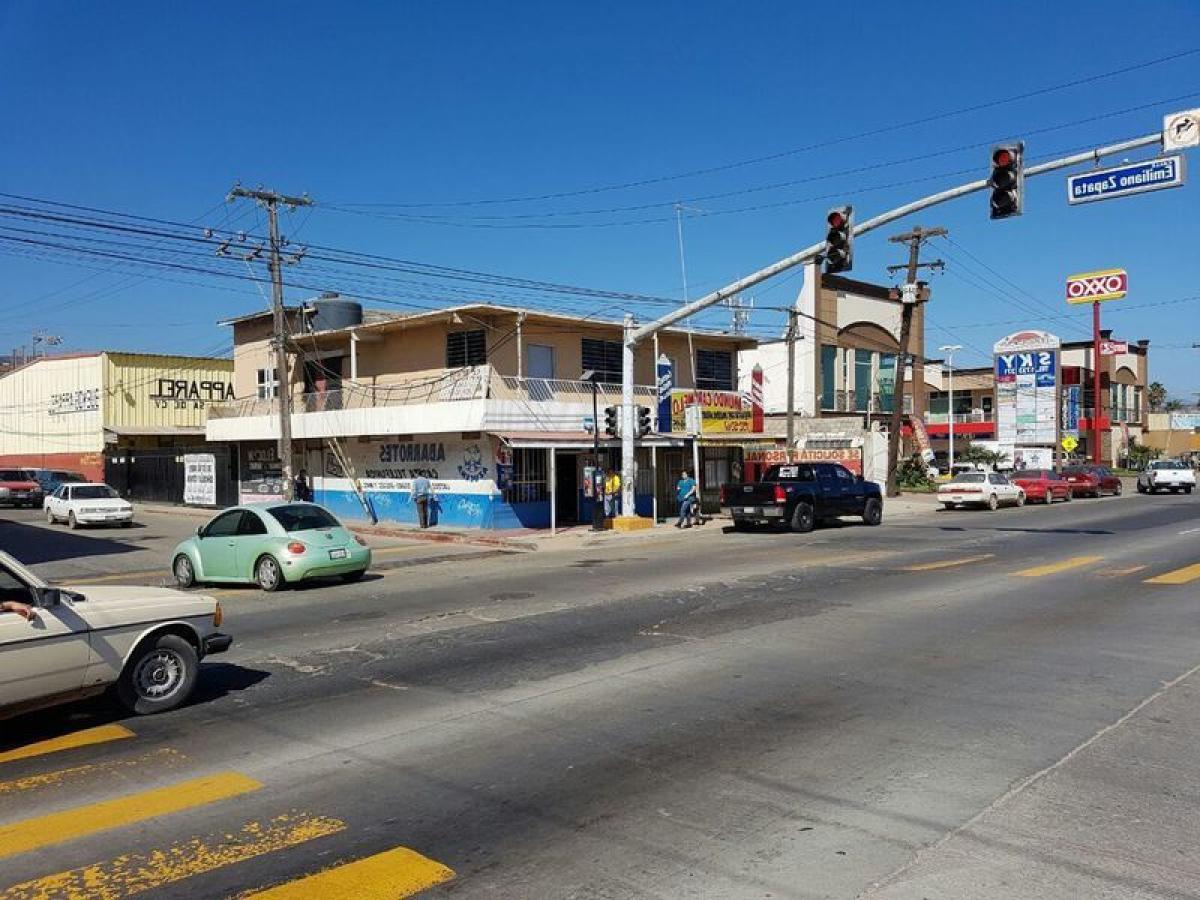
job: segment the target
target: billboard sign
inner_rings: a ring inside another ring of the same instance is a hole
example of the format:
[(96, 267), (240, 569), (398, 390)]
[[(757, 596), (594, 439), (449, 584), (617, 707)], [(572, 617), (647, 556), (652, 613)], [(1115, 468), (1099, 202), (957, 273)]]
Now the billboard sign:
[(1058, 360), (1060, 341), (1056, 336), (1040, 331), (1024, 331), (1009, 336), (994, 344), (994, 367), (996, 390), (996, 417), (997, 441), (1003, 445), (1012, 445), (1017, 449), (1029, 445), (1053, 445), (1057, 442), (1060, 410), (1058, 395)]
[(694, 407), (699, 409), (702, 420), (700, 431), (706, 434), (751, 433), (753, 424), (753, 409), (740, 393), (735, 391), (714, 391), (706, 390), (696, 391), (674, 390), (670, 396), (670, 431), (674, 433), (688, 433), (691, 429), (687, 420), (688, 410)]
[(183, 501), (185, 505), (202, 506), (215, 506), (217, 502), (216, 493), (216, 459), (214, 454), (184, 454), (184, 490)]
[(1109, 269), (1072, 275), (1068, 277), (1066, 284), (1066, 299), (1069, 304), (1080, 304), (1120, 299), (1127, 295), (1128, 283), (1127, 271), (1120, 269)]
[(1128, 352), (1128, 343), (1124, 341), (1102, 340), (1100, 343), (1100, 354), (1103, 356), (1114, 356), (1126, 353)]
[(1145, 192), (1181, 187), (1185, 181), (1184, 157), (1177, 155), (1172, 155), (1067, 176), (1068, 203), (1073, 205), (1129, 196)]

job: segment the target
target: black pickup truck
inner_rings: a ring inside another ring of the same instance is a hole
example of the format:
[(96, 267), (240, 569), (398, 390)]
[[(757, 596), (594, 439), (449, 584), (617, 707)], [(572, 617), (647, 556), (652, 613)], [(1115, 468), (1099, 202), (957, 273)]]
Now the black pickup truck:
[(859, 516), (866, 525), (878, 525), (882, 522), (883, 504), (882, 493), (878, 485), (853, 474), (838, 463), (813, 462), (779, 465), (769, 468), (758, 483), (725, 484), (721, 489), (721, 507), (732, 516), (735, 528), (741, 530), (755, 524), (786, 525), (796, 532), (810, 532), (818, 521), (843, 516)]

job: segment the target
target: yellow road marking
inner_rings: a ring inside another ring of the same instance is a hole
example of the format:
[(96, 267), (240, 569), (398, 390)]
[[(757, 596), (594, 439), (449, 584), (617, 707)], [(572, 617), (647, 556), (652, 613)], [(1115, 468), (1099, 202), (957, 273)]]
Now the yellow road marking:
[(69, 900), (86, 897), (90, 900), (112, 900), (158, 889), (173, 883), (342, 831), (346, 825), (338, 819), (312, 816), (304, 813), (289, 813), (264, 822), (249, 822), (239, 830), (190, 839), (165, 849), (122, 855), (108, 861), (54, 874), (15, 885), (0, 894), (0, 900)]
[(4, 763), (77, 748), (135, 736), (133, 732), (120, 725), (105, 725), (86, 729), (66, 735), (41, 741), (0, 753), (0, 763)]
[(1096, 574), (1103, 577), (1119, 577), (1137, 573), (1148, 567), (1145, 565), (1136, 565), (1122, 568), (1113, 568), (1099, 571)]
[(166, 814), (211, 803), (257, 790), (262, 787), (261, 783), (235, 772), (226, 772), (198, 778), (134, 794), (0, 826), (0, 859)]
[(243, 896), (245, 900), (310, 900), (315, 897), (324, 900), (394, 900), (412, 895), (453, 878), (455, 873), (447, 867), (406, 848), (401, 847), (339, 866), (271, 888)]
[(1010, 574), (1019, 577), (1040, 577), (1058, 573), (1094, 563), (1103, 559), (1103, 556), (1077, 556), (1060, 561), (1015, 572)]
[(113, 774), (121, 770), (149, 763), (158, 766), (174, 764), (184, 759), (184, 755), (170, 748), (162, 748), (132, 759), (118, 760), (105, 763), (87, 764), (6, 781), (0, 781), (0, 796), (30, 790), (58, 785), (79, 778), (92, 776)]
[(1163, 584), (1174, 585), (1185, 584), (1200, 578), (1200, 564), (1195, 564), (1146, 579), (1144, 583), (1153, 584)]
[(996, 554), (983, 554), (980, 555), (936, 562), (927, 563), (909, 566), (904, 568), (903, 571), (923, 571), (934, 570), (958, 566), (993, 558)]

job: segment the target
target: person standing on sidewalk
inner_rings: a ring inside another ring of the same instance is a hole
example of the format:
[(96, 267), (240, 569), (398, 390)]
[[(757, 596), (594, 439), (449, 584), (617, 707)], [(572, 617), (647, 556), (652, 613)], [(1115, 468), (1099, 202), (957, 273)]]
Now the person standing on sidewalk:
[(677, 483), (676, 489), (679, 508), (679, 518), (675, 524), (676, 528), (692, 528), (692, 507), (696, 503), (697, 487), (695, 480), (690, 477), (687, 470), (683, 470)]
[(608, 518), (620, 514), (621, 475), (615, 470), (608, 472), (604, 480), (605, 500), (605, 513)]
[(305, 502), (313, 502), (313, 493), (308, 478), (306, 470), (301, 469), (294, 480), (293, 487), (293, 497), (296, 501)]
[(431, 483), (428, 478), (423, 475), (419, 475), (413, 479), (411, 490), (411, 497), (417, 509), (420, 528), (424, 529), (429, 527), (429, 509), (433, 494)]

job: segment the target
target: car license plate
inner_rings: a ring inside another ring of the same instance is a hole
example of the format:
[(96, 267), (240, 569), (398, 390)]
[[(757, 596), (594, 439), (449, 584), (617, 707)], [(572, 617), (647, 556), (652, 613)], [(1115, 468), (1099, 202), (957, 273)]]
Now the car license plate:
[(740, 510), (741, 514), (754, 515), (758, 514), (758, 509), (755, 507), (742, 507)]
[(347, 557), (347, 551), (343, 547), (338, 549), (329, 550), (329, 556), (331, 560), (343, 559)]

